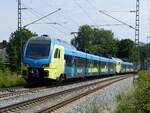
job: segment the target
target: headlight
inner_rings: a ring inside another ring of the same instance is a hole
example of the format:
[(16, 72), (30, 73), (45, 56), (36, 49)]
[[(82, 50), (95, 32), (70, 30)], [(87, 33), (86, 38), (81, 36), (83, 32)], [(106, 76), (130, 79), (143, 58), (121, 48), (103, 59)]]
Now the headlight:
[(49, 67), (49, 64), (45, 64), (41, 67)]

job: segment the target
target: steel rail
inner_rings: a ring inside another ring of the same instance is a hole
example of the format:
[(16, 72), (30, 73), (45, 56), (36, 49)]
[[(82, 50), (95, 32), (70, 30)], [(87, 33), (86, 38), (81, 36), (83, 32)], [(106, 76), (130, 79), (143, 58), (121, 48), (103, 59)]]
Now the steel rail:
[[(57, 109), (63, 107), (61, 106), (67, 105), (64, 103), (68, 103), (68, 104), (78, 99), (79, 98), (80, 98), (89, 94), (98, 90), (99, 89), (103, 88), (112, 84), (118, 81), (125, 79), (129, 77), (131, 77), (131, 74), (130, 76), (124, 75), (126, 76), (119, 76), (111, 78), (101, 81), (89, 84), (83, 86), (79, 86), (74, 88), (62, 91), (55, 93), (45, 96), (29, 100), (23, 102), (17, 103), (13, 105), (8, 106), (1, 108), (0, 109), (0, 113), (6, 112), (5, 113), (13, 111), (14, 112), (19, 110), (23, 110), (29, 108), (34, 105), (37, 105), (43, 103), (49, 99), (51, 99), (55, 97), (59, 96), (63, 94), (72, 92), (76, 90), (79, 90), (86, 87), (90, 87), (90, 86), (104, 83), (110, 81), (112, 81), (112, 82), (111, 83), (107, 83), (106, 85), (101, 86), (96, 89), (94, 89), (86, 93), (80, 94), (80, 95), (68, 100), (64, 102), (62, 102), (54, 106), (50, 107), (50, 108), (43, 111), (40, 112), (45, 112), (46, 110), (46, 113), (48, 109), (48, 111), (53, 111)], [(117, 79), (118, 79), (120, 80), (115, 80)], [(112, 80), (114, 80), (113, 82)]]
[[(19, 95), (22, 95), (27, 93), (31, 93), (35, 91), (44, 89), (46, 87), (41, 87), (37, 88), (26, 89), (18, 91), (13, 91), (13, 88), (11, 92), (11, 88), (8, 90), (10, 90), (9, 93), (5, 93), (0, 95), (0, 99), (7, 98)], [(18, 89), (17, 88), (17, 90), (18, 90)]]
[(122, 78), (121, 78), (106, 84), (93, 89), (79, 95), (71, 98), (62, 102), (59, 103), (46, 109), (40, 111), (39, 113), (50, 113), (56, 111), (56, 110), (61, 108), (77, 100), (81, 99), (81, 98), (86, 96), (97, 91), (106, 87), (112, 84), (125, 79), (129, 77), (124, 77)]

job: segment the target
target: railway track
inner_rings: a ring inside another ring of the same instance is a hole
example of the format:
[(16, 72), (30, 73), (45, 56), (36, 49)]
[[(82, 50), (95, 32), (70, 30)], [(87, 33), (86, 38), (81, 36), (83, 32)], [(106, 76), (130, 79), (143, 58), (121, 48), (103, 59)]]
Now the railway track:
[[(82, 86), (77, 87), (70, 89), (55, 93), (45, 96), (37, 98), (22, 102), (12, 105), (6, 107), (0, 108), (0, 113), (20, 112), (31, 108), (32, 107), (39, 106), (44, 103), (53, 101), (51, 105), (47, 106), (46, 105), (44, 109), (41, 107), (40, 111), (35, 111), (37, 112), (46, 113), (54, 111), (66, 105), (83, 97), (87, 95), (97, 91), (114, 83), (120, 81), (129, 77), (131, 77), (131, 75), (129, 76), (119, 76), (111, 78), (101, 81), (97, 82)], [(63, 99), (59, 99), (62, 98), (63, 96)]]
[(28, 93), (34, 93), (36, 91), (44, 89), (45, 87), (31, 88), (27, 88), (20, 87), (16, 88), (9, 88), (4, 90), (4, 93), (0, 94), (0, 99), (3, 99), (12, 97), (22, 95)]

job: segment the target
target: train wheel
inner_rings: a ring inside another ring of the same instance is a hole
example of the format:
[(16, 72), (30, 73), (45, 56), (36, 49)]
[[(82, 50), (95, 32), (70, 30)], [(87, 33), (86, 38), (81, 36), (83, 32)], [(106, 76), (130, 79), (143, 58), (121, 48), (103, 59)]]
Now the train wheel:
[(63, 74), (61, 74), (59, 78), (58, 79), (58, 80), (60, 83), (66, 80), (66, 76)]

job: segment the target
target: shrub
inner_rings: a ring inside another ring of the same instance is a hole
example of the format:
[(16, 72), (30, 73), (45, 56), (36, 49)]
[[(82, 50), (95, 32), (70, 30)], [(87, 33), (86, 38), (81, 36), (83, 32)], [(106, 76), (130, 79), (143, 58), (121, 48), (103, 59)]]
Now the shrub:
[(141, 71), (139, 74), (139, 79), (137, 83), (135, 85), (134, 89), (130, 90), (129, 91), (127, 94), (120, 96), (119, 97), (119, 103), (116, 111), (114, 112), (117, 113), (150, 113), (150, 70), (146, 71)]
[(7, 70), (2, 71), (1, 69), (0, 72), (0, 88), (9, 87), (11, 87), (25, 84), (25, 80), (24, 79), (17, 76), (16, 73), (13, 73)]

